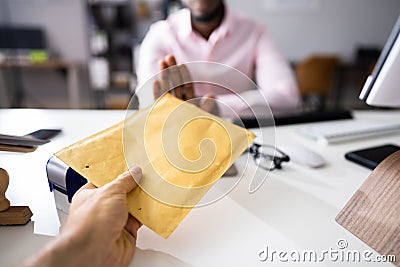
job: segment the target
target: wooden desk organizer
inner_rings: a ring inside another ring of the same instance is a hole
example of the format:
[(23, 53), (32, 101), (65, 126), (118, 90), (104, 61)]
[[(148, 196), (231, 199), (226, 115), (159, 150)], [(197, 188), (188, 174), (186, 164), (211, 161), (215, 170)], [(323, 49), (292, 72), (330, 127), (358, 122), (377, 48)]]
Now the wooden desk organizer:
[(400, 267), (400, 151), (392, 154), (381, 163), (375, 169), (336, 217), (336, 221), (372, 248), (382, 255), (395, 255), (396, 259), (395, 265)]

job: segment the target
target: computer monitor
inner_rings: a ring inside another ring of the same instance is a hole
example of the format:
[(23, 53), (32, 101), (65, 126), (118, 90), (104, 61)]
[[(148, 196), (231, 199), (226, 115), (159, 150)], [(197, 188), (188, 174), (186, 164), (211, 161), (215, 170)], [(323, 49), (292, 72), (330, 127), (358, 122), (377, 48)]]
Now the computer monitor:
[(387, 41), (386, 42), (372, 73), (367, 79), (359, 97), (363, 101), (372, 106), (391, 107), (400, 107), (400, 16), (399, 16)]
[(45, 41), (44, 31), (40, 28), (28, 27), (6, 26), (0, 26), (0, 50), (42, 50), (46, 48)]

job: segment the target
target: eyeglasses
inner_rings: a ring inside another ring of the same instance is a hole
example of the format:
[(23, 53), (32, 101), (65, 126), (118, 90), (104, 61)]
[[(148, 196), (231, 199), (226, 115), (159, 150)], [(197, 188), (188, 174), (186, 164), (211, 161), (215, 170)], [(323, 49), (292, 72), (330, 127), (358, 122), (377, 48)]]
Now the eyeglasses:
[(248, 152), (249, 150), (250, 155), (252, 155), (255, 162), (258, 166), (266, 170), (282, 169), (282, 163), (285, 162), (289, 162), (290, 159), (289, 156), (277, 148), (273, 146), (267, 145), (262, 145), (255, 143), (253, 143), (249, 148)]

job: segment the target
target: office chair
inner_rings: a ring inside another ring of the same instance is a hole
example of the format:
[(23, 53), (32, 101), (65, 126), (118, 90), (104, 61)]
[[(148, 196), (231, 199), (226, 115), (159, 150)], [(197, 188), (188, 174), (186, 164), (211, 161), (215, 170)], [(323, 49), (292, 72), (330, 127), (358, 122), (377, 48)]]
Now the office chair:
[(309, 111), (312, 110), (322, 110), (326, 108), (327, 99), (331, 92), (335, 82), (336, 71), (339, 60), (337, 56), (323, 55), (311, 55), (295, 65), (295, 72), (298, 83), (301, 96), (303, 101), (302, 106), (303, 110)]

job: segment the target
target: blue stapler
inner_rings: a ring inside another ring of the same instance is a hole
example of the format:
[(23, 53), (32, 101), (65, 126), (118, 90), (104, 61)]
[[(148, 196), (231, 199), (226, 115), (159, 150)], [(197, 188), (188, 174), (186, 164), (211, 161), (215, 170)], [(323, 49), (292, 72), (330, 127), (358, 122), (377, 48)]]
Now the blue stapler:
[(48, 161), (46, 167), (47, 176), (51, 192), (54, 192), (55, 200), (57, 208), (68, 214), (70, 204), (73, 196), (77, 190), (87, 183), (87, 180), (63, 162), (54, 156), (52, 156)]

